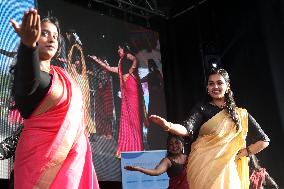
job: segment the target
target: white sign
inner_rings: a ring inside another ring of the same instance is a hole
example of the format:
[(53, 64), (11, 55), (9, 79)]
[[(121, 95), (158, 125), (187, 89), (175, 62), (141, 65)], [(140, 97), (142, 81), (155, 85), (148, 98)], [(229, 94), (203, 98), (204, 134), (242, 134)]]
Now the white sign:
[(154, 151), (150, 151), (128, 152), (122, 152), (121, 155), (121, 161), (122, 179), (122, 183), (123, 189), (167, 189), (169, 181), (169, 179), (166, 173), (161, 174), (163, 175), (155, 176), (150, 176), (137, 171), (129, 171), (123, 168), (126, 166), (137, 166), (150, 169), (154, 169), (159, 162), (164, 158), (166, 154), (166, 150), (156, 150)]

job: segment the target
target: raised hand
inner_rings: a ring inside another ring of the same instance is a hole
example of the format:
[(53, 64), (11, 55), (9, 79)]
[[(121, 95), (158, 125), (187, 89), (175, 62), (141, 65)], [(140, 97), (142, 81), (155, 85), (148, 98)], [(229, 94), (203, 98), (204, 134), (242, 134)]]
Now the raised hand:
[(159, 116), (155, 115), (150, 115), (149, 119), (153, 122), (162, 127), (165, 129), (166, 129), (168, 128), (170, 123), (165, 119)]
[(11, 23), (15, 31), (20, 37), (23, 44), (29, 47), (35, 47), (37, 42), (39, 39), (41, 34), (40, 17), (36, 9), (29, 9), (29, 10), (25, 12), (23, 17), (21, 26), (14, 20), (10, 20)]
[(88, 55), (88, 57), (93, 58), (91, 59), (95, 60), (98, 64), (100, 61), (97, 56), (93, 55)]

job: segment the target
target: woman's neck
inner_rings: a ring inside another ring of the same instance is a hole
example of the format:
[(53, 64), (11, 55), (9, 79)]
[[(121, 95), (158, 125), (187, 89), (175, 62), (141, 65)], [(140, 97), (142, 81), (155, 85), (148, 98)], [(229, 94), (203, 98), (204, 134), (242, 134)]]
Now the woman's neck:
[(171, 153), (170, 158), (174, 159), (178, 159), (182, 154), (183, 153), (180, 153), (176, 154), (172, 154)]
[(50, 72), (50, 60), (46, 60), (44, 61), (40, 61), (40, 70), (48, 73)]
[(223, 108), (225, 106), (225, 102), (224, 98), (220, 98), (222, 99), (214, 99), (213, 98), (212, 103), (220, 108)]

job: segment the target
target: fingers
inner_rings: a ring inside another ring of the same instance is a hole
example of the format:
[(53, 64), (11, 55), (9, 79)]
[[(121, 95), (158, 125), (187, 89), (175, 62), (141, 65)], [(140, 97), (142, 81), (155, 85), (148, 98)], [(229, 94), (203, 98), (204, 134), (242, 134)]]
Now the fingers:
[(38, 21), (37, 22), (38, 17), (37, 10), (33, 9), (30, 9), (28, 12), (26, 19), (26, 23), (25, 27), (26, 31), (38, 29), (36, 28)]
[(36, 28), (38, 24), (38, 14), (36, 10), (33, 12), (33, 16), (32, 27)]
[(128, 170), (132, 170), (132, 166), (125, 166), (124, 169)]
[(26, 11), (24, 14), (23, 18), (22, 19), (21, 29), (26, 29), (27, 21), (29, 13), (29, 11)]
[[(22, 19), (22, 22), (21, 27), (15, 20), (11, 19), (10, 22), (16, 33), (17, 33), (21, 36), (23, 32), (30, 31), (34, 29), (38, 30), (40, 27), (40, 16), (38, 14), (36, 9), (29, 9), (29, 10), (25, 12)], [(24, 30), (26, 31), (23, 31)]]
[(155, 115), (150, 115), (149, 117), (150, 119), (161, 118), (159, 116)]
[(15, 20), (11, 19), (10, 22), (16, 33), (19, 34), (20, 32), (20, 26), (19, 25)]
[(40, 26), (41, 22), (40, 23), (41, 20), (40, 15), (37, 15), (37, 19), (36, 23), (35, 28), (41, 32), (41, 24)]

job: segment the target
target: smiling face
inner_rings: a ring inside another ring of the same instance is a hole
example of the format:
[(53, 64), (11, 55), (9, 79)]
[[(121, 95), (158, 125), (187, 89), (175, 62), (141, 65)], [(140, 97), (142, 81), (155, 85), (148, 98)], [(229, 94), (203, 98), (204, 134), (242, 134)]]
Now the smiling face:
[(168, 150), (170, 154), (174, 155), (181, 154), (182, 152), (183, 145), (181, 141), (174, 137), (172, 137), (168, 143)]
[(229, 85), (225, 80), (220, 74), (213, 74), (209, 76), (207, 86), (208, 92), (210, 96), (213, 100), (216, 99), (223, 99), (225, 96), (225, 94), (229, 87)]
[(56, 26), (53, 23), (49, 22), (42, 22), (41, 25), (41, 35), (39, 40), (38, 41), (39, 56), (40, 60), (50, 60), (56, 53), (58, 49), (58, 30)]

